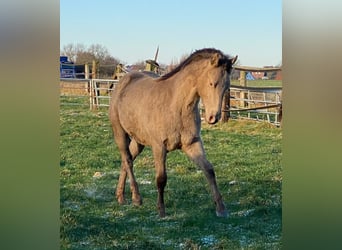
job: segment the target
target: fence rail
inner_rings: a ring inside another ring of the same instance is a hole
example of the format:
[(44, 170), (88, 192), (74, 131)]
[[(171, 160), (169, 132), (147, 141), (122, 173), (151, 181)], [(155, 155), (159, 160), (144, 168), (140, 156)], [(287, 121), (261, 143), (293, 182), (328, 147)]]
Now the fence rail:
[(235, 86), (231, 86), (230, 91), (230, 106), (225, 111), (229, 111), (231, 118), (247, 119), (260, 120), (265, 120), (278, 126), (280, 125), (282, 116), (282, 87), (267, 87), (259, 88), (253, 87)]
[(91, 92), (90, 99), (90, 108), (92, 109), (96, 109), (100, 107), (108, 107), (109, 105), (110, 100), (112, 91), (114, 90), (116, 85), (118, 82), (118, 80), (100, 79), (93, 79), (90, 81), (92, 90)]
[[(281, 121), (282, 109), (282, 87), (265, 87), (261, 88), (257, 87), (248, 87), (232, 85), (229, 91), (229, 101), (227, 106), (222, 109), (223, 112), (227, 112), (229, 117), (232, 119), (250, 119), (267, 121), (275, 125), (279, 126)], [(110, 100), (112, 91), (114, 91), (118, 80), (106, 79), (73, 79), (67, 78), (60, 81), (61, 95), (61, 105), (79, 105), (88, 106), (91, 110), (98, 109), (102, 107), (108, 107)]]
[(119, 80), (105, 79), (82, 79), (60, 78), (60, 105), (75, 105), (82, 106), (87, 105), (91, 110), (96, 109), (100, 107), (108, 107), (111, 93), (115, 87)]

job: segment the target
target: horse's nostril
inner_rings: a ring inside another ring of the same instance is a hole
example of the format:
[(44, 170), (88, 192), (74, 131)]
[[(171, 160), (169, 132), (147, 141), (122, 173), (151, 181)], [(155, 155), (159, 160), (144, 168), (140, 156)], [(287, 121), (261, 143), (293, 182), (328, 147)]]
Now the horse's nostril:
[(216, 122), (216, 116), (212, 115), (209, 117), (208, 123), (211, 124), (217, 123)]

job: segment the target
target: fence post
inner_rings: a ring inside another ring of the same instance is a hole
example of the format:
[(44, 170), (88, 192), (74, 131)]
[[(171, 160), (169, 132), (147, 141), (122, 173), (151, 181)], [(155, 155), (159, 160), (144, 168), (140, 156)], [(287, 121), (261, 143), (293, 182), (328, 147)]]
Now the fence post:
[(224, 123), (228, 122), (230, 115), (230, 111), (229, 113), (230, 107), (230, 92), (228, 89), (224, 94), (223, 98), (222, 105), (221, 109), (223, 110), (222, 115), (221, 121)]
[[(85, 79), (88, 80), (89, 78), (89, 66), (87, 62), (84, 67), (85, 67), (84, 69)], [(89, 94), (91, 93), (91, 85), (90, 81), (86, 81), (85, 86)], [(91, 102), (90, 104), (90, 109), (91, 107)]]
[(93, 88), (93, 79), (90, 79), (89, 83), (88, 81), (89, 87), (89, 100), (90, 110), (93, 110), (93, 93), (94, 95)]
[[(240, 71), (240, 86), (247, 87), (246, 72), (247, 71), (241, 70)], [(240, 99), (247, 99), (247, 95), (243, 89), (240, 93)], [(240, 106), (245, 107), (248, 105), (246, 101), (245, 100), (241, 100), (240, 102)]]
[(85, 79), (89, 79), (89, 66), (87, 62), (85, 65)]
[(94, 59), (92, 62), (92, 79), (95, 79), (96, 77), (96, 63)]
[(279, 123), (279, 126), (282, 127), (282, 104), (280, 101), (280, 107), (278, 109), (278, 114), (276, 118)]

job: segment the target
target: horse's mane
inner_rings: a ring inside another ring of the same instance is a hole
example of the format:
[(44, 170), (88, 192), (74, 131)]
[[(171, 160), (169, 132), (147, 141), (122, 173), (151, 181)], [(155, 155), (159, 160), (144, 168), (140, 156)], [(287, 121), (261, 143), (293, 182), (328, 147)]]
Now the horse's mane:
[(225, 66), (228, 73), (230, 73), (232, 69), (232, 65), (231, 61), (228, 56), (224, 54), (219, 50), (212, 48), (203, 48), (205, 49), (198, 50), (193, 53), (187, 58), (182, 62), (174, 69), (168, 73), (158, 78), (157, 81), (160, 81), (165, 80), (171, 77), (180, 71), (193, 62), (198, 61), (204, 59), (209, 59), (211, 58), (213, 54), (217, 53), (221, 55), (218, 66), (219, 67), (224, 65)]

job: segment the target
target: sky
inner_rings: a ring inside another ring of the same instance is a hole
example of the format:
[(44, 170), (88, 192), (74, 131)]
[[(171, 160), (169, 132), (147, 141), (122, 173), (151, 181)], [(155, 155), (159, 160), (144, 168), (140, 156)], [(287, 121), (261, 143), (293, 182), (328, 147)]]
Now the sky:
[(225, 0), (174, 0), (170, 1), (154, 0), (132, 0), (128, 1), (122, 0), (115, 1), (101, 0), (94, 1), (86, 0), (80, 1), (60, 0), (60, 50), (67, 44), (82, 44), (86, 46), (93, 44), (100, 44), (107, 48), (110, 54), (125, 64), (130, 64), (153, 58), (159, 45), (158, 63), (165, 64), (176, 62), (185, 55), (189, 55), (196, 50), (209, 47), (218, 49), (231, 56), (239, 55), (239, 65), (260, 67), (267, 66), (276, 66), (282, 64), (282, 0), (243, 0), (239, 1)]

